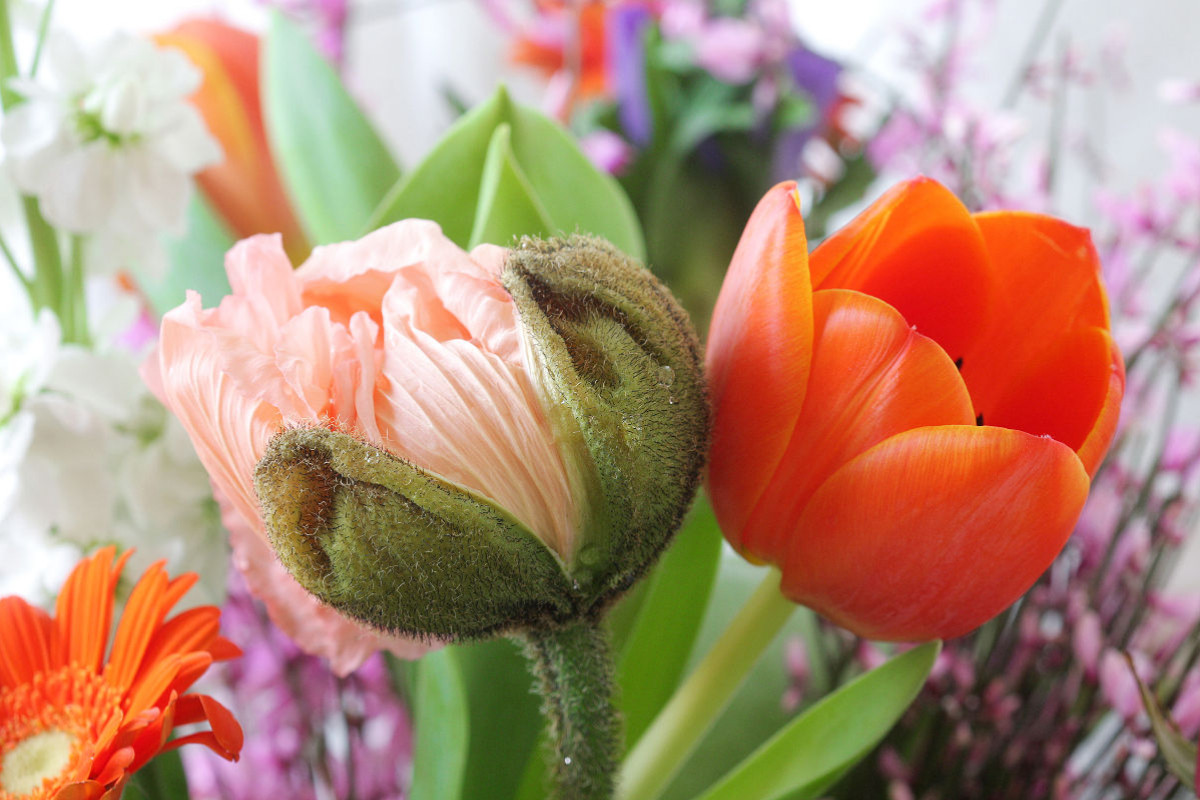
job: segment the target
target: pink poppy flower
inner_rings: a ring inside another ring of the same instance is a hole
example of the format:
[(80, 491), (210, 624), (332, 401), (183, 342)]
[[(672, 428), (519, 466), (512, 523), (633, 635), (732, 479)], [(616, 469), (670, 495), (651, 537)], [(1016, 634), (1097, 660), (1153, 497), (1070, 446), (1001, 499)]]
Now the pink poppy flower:
[(407, 219), (354, 242), (318, 247), (302, 266), (293, 270), (278, 235), (252, 237), (233, 247), (225, 261), (233, 292), (212, 309), (204, 309), (196, 293), (164, 317), (159, 345), (142, 369), (146, 381), (185, 425), (222, 503), (238, 566), (252, 591), (265, 601), (273, 620), (306, 651), (329, 658), (336, 673), (348, 674), (378, 648), (413, 658), (431, 645), (386, 635), (348, 619), (307, 593), (278, 561), (268, 544), (253, 483), (254, 470), (272, 436), (286, 426), (321, 424), (345, 431), (494, 500), (568, 561), (574, 548), (580, 508), (552, 431), (538, 401), (518, 331), (513, 301), (499, 281), (506, 251), (486, 244), (467, 254), (443, 236), (435, 223)]

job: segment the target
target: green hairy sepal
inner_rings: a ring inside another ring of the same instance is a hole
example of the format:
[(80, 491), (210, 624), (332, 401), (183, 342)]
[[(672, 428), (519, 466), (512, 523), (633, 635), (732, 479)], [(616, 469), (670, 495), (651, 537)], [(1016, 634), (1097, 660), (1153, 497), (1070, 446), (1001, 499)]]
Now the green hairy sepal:
[(669, 542), (694, 497), (708, 444), (709, 411), (699, 343), (685, 312), (650, 273), (601, 239), (574, 236), (566, 240), (524, 240), (510, 253), (501, 279), (517, 307), (525, 355), (581, 508), (575, 543), (564, 558), (488, 498), (347, 434), (319, 427), (284, 430), (273, 438), (256, 470), (255, 482), (269, 538), (283, 564), (308, 591), (345, 614), (386, 632), (448, 639), (471, 639), (495, 633), (556, 630), (573, 620), (596, 616), (645, 572)]
[(532, 533), (489, 500), (354, 437), (323, 428), (285, 430), (273, 438), (254, 476), (269, 539), (281, 562), (305, 589), (343, 613), (381, 630), (415, 636), (452, 639), (473, 638), (522, 627), (552, 626), (573, 616), (573, 589), (558, 556)]
[(677, 530), (696, 492), (708, 446), (710, 423), (701, 347), (690, 320), (669, 291), (647, 270), (601, 238), (576, 236), (565, 239), (523, 239), (506, 261), (502, 281), (517, 305), (526, 350), (541, 398), (562, 444), (565, 459), (588, 497), (570, 570), (591, 603), (604, 603), (620, 595), (649, 568)]

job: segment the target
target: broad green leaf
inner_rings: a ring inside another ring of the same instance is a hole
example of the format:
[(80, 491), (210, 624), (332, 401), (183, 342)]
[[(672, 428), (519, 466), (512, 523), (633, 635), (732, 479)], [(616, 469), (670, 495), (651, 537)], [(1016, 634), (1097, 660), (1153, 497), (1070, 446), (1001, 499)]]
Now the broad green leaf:
[(468, 754), (469, 720), (468, 702), (455, 652), (448, 648), (425, 655), (418, 666), (415, 697), (413, 782), (408, 797), (412, 800), (451, 800), (462, 797), (463, 780)]
[(940, 642), (930, 642), (909, 651), (847, 684), (815, 705), (780, 731), (703, 796), (701, 800), (801, 800), (817, 797), (871, 750), (882, 739), (911, 703), (923, 685), (940, 649)]
[(231, 292), (224, 266), (224, 255), (234, 244), (233, 238), (200, 194), (194, 193), (187, 212), (187, 230), (183, 237), (168, 242), (167, 249), (170, 263), (165, 275), (156, 277), (141, 272), (138, 277), (139, 286), (149, 299), (155, 311), (160, 315), (184, 302), (187, 289), (198, 291), (206, 306), (214, 306), (219, 299)]
[(496, 127), (489, 145), (483, 171), (478, 205), (468, 246), (473, 247), (481, 243), (510, 246), (514, 238), (524, 235), (548, 236), (554, 228), (544, 209), (540, 205), (528, 180), (517, 161), (511, 146), (511, 127), (507, 122)]
[(134, 774), (130, 789), (125, 795), (131, 798), (143, 798), (147, 800), (176, 800), (189, 797), (186, 777), (178, 750), (173, 750), (156, 756)]
[(1183, 736), (1178, 727), (1161, 706), (1156, 698), (1137, 673), (1131, 658), (1126, 653), (1126, 658), (1139, 690), (1143, 705), (1146, 709), (1159, 750), (1169, 771), (1190, 789), (1195, 789), (1198, 752), (1198, 746)]
[(543, 724), (539, 708), (540, 701), (533, 691), (533, 683), (527, 662), (519, 646), (506, 638), (452, 647), (458, 657), (469, 700), (471, 738), (462, 794), (462, 798), (510, 798), (514, 796)]
[(399, 169), (379, 136), (345, 89), (338, 75), (313, 47), (301, 28), (281, 14), (274, 12), (264, 48), (262, 84), (262, 102), (271, 149), (293, 205), (309, 238), (318, 244), (358, 238), (380, 201), (399, 177)]
[(672, 544), (647, 580), (648, 586), (640, 611), (618, 662), (619, 703), (625, 720), (625, 745), (628, 750), (633, 746), (676, 689), (689, 658), (705, 612), (720, 557), (722, 537), (707, 498), (701, 496)]
[(481, 206), (485, 168), (497, 127), (508, 124), (510, 157), (524, 176), (536, 207), (545, 213), (552, 233), (586, 232), (604, 237), (634, 258), (645, 258), (639, 223), (628, 199), (612, 177), (597, 170), (566, 131), (539, 112), (514, 104), (502, 87), (491, 98), (458, 120), (424, 160), (395, 185), (372, 218), (369, 230), (410, 216), (438, 221), (447, 237), (464, 247), (470, 243), (477, 224), (475, 218)]

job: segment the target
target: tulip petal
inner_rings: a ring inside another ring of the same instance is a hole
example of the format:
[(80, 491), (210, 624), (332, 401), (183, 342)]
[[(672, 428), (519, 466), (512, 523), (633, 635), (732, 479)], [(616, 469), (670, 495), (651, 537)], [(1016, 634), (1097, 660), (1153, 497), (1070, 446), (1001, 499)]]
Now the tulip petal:
[(753, 212), (735, 252), (714, 310), (707, 351), (707, 368), (715, 413), (708, 488), (723, 531), (731, 542), (738, 543), (742, 529), (787, 446), (804, 401), (813, 350), (812, 295), (808, 271), (807, 245), (794, 183), (781, 183), (769, 191)]
[(1007, 387), (1007, 391), (984, 413), (988, 424), (1020, 430), (1036, 435), (1048, 435), (1077, 451), (1089, 474), (1093, 474), (1103, 458), (1116, 427), (1124, 388), (1124, 371), (1120, 353), (1108, 332), (1099, 327), (1077, 331), (1031, 365)]
[(959, 636), (977, 627), (1015, 601), (1051, 563), (1066, 541), (1086, 499), (1089, 481), (1082, 464), (1070, 448), (1049, 438), (994, 427), (946, 426), (912, 430), (885, 441), (844, 465), (814, 494), (793, 534), (792, 547), (783, 570), (783, 593), (864, 637), (897, 641), (916, 641)]
[(993, 278), (983, 239), (969, 212), (950, 191), (931, 179), (920, 178), (897, 185), (841, 230), (828, 237), (811, 255), (812, 286), (817, 289), (840, 288), (854, 289), (888, 302), (921, 332), (938, 342), (956, 360), (978, 333), (988, 307)]
[(976, 404), (988, 424), (1014, 428), (1038, 435), (1047, 434), (1081, 452), (1087, 442), (1086, 468), (1093, 473), (1114, 432), (1124, 385), (1123, 361), (1107, 332), (1109, 321), (1107, 302), (1100, 281), (1099, 260), (1088, 231), (1047, 216), (1020, 212), (999, 212), (975, 215), (993, 263), (1000, 266), (992, 313), (985, 329), (964, 355), (963, 374)]
[(760, 560), (780, 563), (785, 557), (789, 535), (815, 490), (842, 465), (885, 439), (914, 428), (938, 425), (973, 425), (975, 415), (967, 389), (951, 359), (937, 343), (915, 331), (895, 309), (876, 298), (848, 290), (821, 290), (813, 294), (814, 334), (813, 357), (805, 403), (784, 456), (741, 536), (743, 550)]

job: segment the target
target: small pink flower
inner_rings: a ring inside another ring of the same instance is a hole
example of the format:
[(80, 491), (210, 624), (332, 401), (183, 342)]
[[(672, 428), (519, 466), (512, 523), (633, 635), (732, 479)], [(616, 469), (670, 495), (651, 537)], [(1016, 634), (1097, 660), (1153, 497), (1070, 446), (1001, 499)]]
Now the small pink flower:
[(164, 317), (159, 347), (143, 367), (144, 378), (184, 424), (224, 506), (237, 564), (252, 591), (266, 602), (272, 619), (306, 651), (329, 658), (335, 671), (346, 675), (378, 648), (412, 657), (427, 646), (377, 633), (320, 604), (289, 575), (268, 547), (252, 477), (271, 437), (285, 426), (322, 424), (346, 431), (495, 501), (566, 559), (572, 553), (579, 509), (550, 426), (539, 402), (519, 337), (514, 303), (499, 281), (505, 250), (483, 245), (468, 255), (444, 237), (435, 223), (407, 219), (357, 241), (320, 247), (295, 271), (276, 236), (255, 236), (236, 245), (225, 259), (232, 291), (215, 309), (203, 309), (197, 293)]
[(719, 80), (731, 84), (742, 84), (749, 81), (763, 62), (766, 41), (763, 30), (749, 21), (721, 16), (709, 22), (695, 40), (695, 57), (698, 64)]

